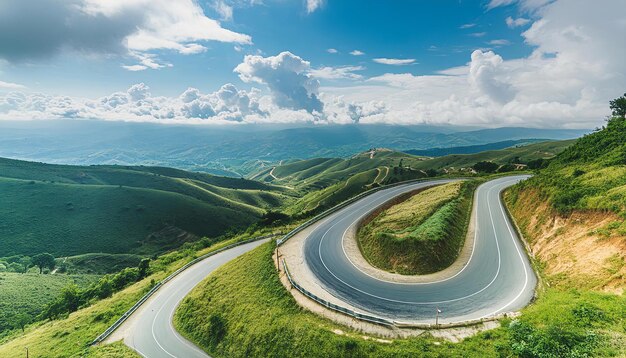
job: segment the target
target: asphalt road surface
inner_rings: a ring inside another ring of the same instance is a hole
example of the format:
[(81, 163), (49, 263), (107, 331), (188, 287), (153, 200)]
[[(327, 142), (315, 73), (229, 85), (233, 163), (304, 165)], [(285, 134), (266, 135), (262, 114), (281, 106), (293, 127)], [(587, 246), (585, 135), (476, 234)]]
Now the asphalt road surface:
[(265, 239), (235, 247), (212, 256), (192, 266), (178, 275), (159, 289), (155, 295), (143, 305), (141, 309), (135, 313), (134, 320), (128, 334), (124, 340), (125, 344), (132, 348), (144, 357), (154, 358), (161, 357), (167, 358), (176, 357), (184, 358), (203, 357), (209, 357), (207, 354), (176, 332), (172, 324), (172, 318), (178, 305), (191, 290), (211, 273), (220, 266), (270, 240)]
[(304, 247), (305, 261), (324, 289), (337, 298), (367, 313), (394, 320), (427, 323), (434, 323), (437, 309), (441, 310), (438, 323), (450, 323), (482, 318), (505, 312), (515, 311), (527, 305), (532, 298), (536, 284), (536, 278), (525, 252), (506, 214), (500, 199), (501, 191), (528, 176), (510, 176), (493, 180), (481, 185), (476, 192), (476, 234), (470, 259), (461, 271), (449, 278), (429, 283), (397, 283), (380, 280), (361, 271), (350, 262), (343, 249), (342, 240), (344, 234), (358, 219), (399, 194), (445, 181), (408, 184), (379, 191), (342, 209), (328, 218), (307, 237)]

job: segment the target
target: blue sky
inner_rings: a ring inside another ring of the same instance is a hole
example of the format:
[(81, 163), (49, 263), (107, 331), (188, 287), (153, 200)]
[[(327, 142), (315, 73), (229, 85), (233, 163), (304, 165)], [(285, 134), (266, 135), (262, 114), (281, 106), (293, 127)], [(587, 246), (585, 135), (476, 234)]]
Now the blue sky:
[[(30, 2), (7, 0), (0, 7), (0, 118), (84, 117), (123, 120), (211, 119), (241, 122), (378, 122), (402, 124), (421, 123), (587, 127), (602, 119), (608, 99), (620, 94), (626, 85), (623, 67), (617, 58), (623, 58), (626, 46), (622, 35), (626, 29), (623, 0), (606, 0), (601, 8), (583, 0), (485, 0), (481, 1), (267, 0), (38, 0)], [(186, 88), (198, 89), (192, 96), (181, 97)]]
[[(208, 48), (206, 52), (191, 56), (183, 55), (171, 50), (155, 51), (161, 59), (173, 65), (169, 68), (130, 73), (120, 66), (133, 61), (122, 58), (83, 58), (72, 53), (55, 55), (51, 62), (49, 58), (11, 65), (4, 70), (4, 80), (23, 84), (34, 90), (67, 95), (103, 95), (138, 82), (148, 83), (155, 94), (170, 95), (178, 94), (190, 86), (205, 90), (217, 90), (223, 83), (237, 81), (237, 75), (232, 72), (246, 53), (272, 55), (288, 50), (319, 66), (335, 66), (358, 65), (365, 67), (361, 74), (369, 77), (386, 73), (432, 74), (437, 71), (467, 63), (472, 50), (498, 47), (500, 55), (506, 58), (517, 58), (528, 55), (532, 50), (519, 35), (526, 27), (509, 28), (504, 21), (509, 16), (518, 17), (520, 11), (512, 5), (488, 10), (484, 1), (365, 1), (346, 0), (326, 2), (312, 13), (307, 13), (305, 1), (275, 1), (269, 0), (262, 4), (233, 3), (233, 19), (222, 20), (210, 0), (198, 2), (207, 16), (220, 20), (224, 28), (251, 36), (253, 44), (240, 46), (242, 51), (236, 51), (233, 44), (210, 41), (202, 43)], [(372, 58), (386, 58), (415, 59), (415, 64), (408, 66), (392, 66), (375, 63)], [(511, 45), (495, 45), (488, 43), (494, 40), (507, 40)], [(363, 51), (366, 55), (354, 56), (348, 53), (355, 50)], [(328, 53), (327, 49), (337, 49), (338, 53)]]

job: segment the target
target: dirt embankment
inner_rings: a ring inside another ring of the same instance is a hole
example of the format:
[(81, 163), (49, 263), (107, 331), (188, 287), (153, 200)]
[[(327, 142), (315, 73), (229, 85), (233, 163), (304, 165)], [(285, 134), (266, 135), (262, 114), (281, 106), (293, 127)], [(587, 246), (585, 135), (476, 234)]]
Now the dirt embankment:
[(567, 288), (584, 288), (620, 294), (626, 290), (626, 234), (613, 229), (625, 219), (609, 212), (595, 211), (575, 211), (566, 216), (559, 215), (540, 195), (538, 191), (526, 189), (517, 195), (507, 192), (505, 198), (510, 210), (527, 241), (533, 254), (540, 262), (540, 268), (547, 280), (547, 284)]

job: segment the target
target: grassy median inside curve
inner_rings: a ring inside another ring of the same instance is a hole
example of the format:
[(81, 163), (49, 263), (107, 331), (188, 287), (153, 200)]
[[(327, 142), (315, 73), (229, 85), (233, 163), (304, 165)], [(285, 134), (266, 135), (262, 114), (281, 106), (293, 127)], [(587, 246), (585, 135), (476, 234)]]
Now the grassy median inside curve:
[(441, 185), (421, 191), (403, 201), (376, 213), (362, 224), (357, 233), (357, 240), (362, 254), (371, 265), (384, 270), (401, 274), (426, 274), (444, 269), (455, 261), (464, 242), (472, 208), (472, 198), (479, 181), (455, 182)]

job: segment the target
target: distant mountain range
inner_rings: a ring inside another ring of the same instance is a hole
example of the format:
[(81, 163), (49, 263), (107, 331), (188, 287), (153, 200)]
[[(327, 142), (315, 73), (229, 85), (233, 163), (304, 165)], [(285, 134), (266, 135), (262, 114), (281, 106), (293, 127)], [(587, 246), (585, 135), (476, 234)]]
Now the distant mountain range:
[(444, 148), (483, 145), (497, 142), (526, 140), (534, 138), (555, 139), (568, 139), (578, 137), (590, 131), (585, 130), (516, 128), (474, 129), (446, 126), (426, 126), (354, 125), (335, 126), (231, 125), (227, 126), (211, 125), (168, 125), (149, 123), (142, 123), (72, 120), (56, 121), (0, 121), (0, 156), (53, 163), (89, 165), (94, 164), (158, 165), (231, 176), (244, 176), (281, 160), (321, 157), (347, 157), (379, 146), (399, 150), (421, 150), (436, 148), (440, 151)]

